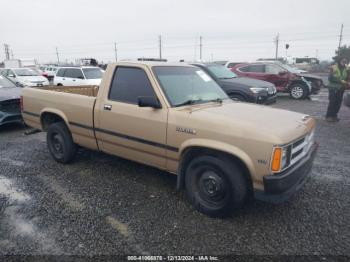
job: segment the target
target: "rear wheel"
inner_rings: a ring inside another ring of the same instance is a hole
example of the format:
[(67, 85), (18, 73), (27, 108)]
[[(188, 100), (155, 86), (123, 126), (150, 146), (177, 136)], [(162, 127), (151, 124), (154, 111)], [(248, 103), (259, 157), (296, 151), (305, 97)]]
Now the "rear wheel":
[(296, 84), (292, 84), (292, 86), (290, 88), (290, 95), (293, 99), (297, 99), (298, 100), (306, 98), (308, 95), (308, 89), (306, 85), (299, 83), (294, 83)]
[(74, 158), (76, 154), (77, 149), (77, 145), (73, 141), (71, 134), (64, 122), (58, 122), (50, 125), (47, 132), (47, 142), (48, 148), (53, 158), (58, 162), (63, 163), (67, 163), (71, 162)]
[(199, 211), (210, 216), (225, 216), (231, 213), (236, 208), (240, 207), (244, 202), (248, 193), (248, 185), (241, 169), (229, 158), (224, 156), (222, 157), (207, 155), (197, 157), (190, 162), (185, 172), (185, 183), (187, 196), (192, 205)]
[(57, 86), (64, 86), (60, 83), (58, 83)]

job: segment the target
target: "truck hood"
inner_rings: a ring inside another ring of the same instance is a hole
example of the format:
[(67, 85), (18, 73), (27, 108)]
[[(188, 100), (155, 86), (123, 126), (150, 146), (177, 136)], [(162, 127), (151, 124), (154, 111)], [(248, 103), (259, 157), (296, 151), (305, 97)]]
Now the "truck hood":
[(19, 99), (20, 97), (22, 92), (22, 88), (14, 87), (9, 88), (3, 87), (4, 88), (0, 88), (0, 102), (3, 101), (14, 99)]
[(234, 131), (237, 130), (253, 136), (263, 137), (265, 135), (266, 139), (272, 141), (276, 144), (283, 144), (288, 143), (304, 135), (315, 126), (315, 120), (307, 115), (285, 110), (272, 108), (264, 106), (238, 102), (224, 102), (222, 105), (214, 104), (199, 105), (199, 108), (193, 107), (190, 109), (191, 113), (194, 118), (204, 119), (211, 122), (211, 127), (216, 125), (219, 129), (221, 128)]

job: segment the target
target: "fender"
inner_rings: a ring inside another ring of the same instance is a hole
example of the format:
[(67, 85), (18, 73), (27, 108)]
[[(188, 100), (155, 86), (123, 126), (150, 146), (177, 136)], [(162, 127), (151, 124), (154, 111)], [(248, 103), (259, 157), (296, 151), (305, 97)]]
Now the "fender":
[(188, 149), (195, 147), (210, 149), (223, 152), (233, 156), (239, 159), (247, 168), (251, 176), (256, 173), (255, 171), (255, 167), (252, 160), (248, 154), (247, 154), (241, 149), (237, 147), (223, 142), (207, 139), (198, 139), (194, 139), (186, 140), (179, 149), (179, 155), (181, 156), (181, 160), (178, 169), (178, 175), (177, 188), (180, 189), (183, 179), (183, 174), (182, 170), (183, 166), (182, 159), (183, 159), (183, 155), (186, 151)]
[(40, 111), (40, 121), (41, 119), (43, 114), (46, 113), (52, 113), (57, 115), (61, 117), (64, 121), (68, 128), (69, 126), (69, 122), (65, 114), (61, 111), (57, 109), (53, 108), (46, 108), (48, 107), (44, 108)]

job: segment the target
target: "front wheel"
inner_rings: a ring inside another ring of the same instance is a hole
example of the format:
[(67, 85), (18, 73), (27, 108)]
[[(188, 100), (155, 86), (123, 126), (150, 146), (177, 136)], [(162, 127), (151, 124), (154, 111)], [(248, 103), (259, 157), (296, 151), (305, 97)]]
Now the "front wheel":
[(53, 158), (58, 162), (63, 163), (67, 163), (71, 162), (74, 158), (76, 154), (77, 149), (77, 145), (73, 141), (71, 134), (64, 122), (57, 122), (59, 123), (54, 123), (49, 126), (47, 133), (47, 142), (48, 148)]
[(290, 89), (290, 96), (294, 99), (298, 100), (306, 98), (308, 95), (308, 90), (306, 86), (302, 84), (298, 83), (296, 83), (292, 85)]
[(229, 94), (229, 96), (232, 100), (237, 101), (246, 102), (247, 100), (242, 95), (236, 94)]
[(193, 206), (199, 211), (207, 215), (215, 217), (220, 216), (225, 216), (231, 213), (236, 208), (240, 207), (244, 202), (248, 193), (248, 185), (241, 169), (228, 157), (223, 157), (207, 155), (203, 155), (196, 158), (191, 161), (185, 171), (185, 184), (187, 197)]

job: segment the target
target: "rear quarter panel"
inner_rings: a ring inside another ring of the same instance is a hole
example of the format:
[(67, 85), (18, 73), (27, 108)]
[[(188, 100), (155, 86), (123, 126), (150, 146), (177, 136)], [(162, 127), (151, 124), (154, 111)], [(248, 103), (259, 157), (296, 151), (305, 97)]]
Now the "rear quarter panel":
[(71, 131), (74, 142), (82, 146), (97, 150), (97, 147), (93, 129), (93, 109), (95, 101), (95, 98), (77, 94), (72, 94), (32, 88), (24, 88), (22, 93), (23, 99), (23, 118), (26, 124), (30, 126), (41, 130), (43, 129), (41, 119), (44, 113), (52, 113), (58, 115), (63, 119), (70, 130)]

